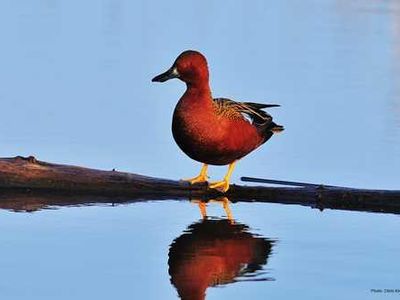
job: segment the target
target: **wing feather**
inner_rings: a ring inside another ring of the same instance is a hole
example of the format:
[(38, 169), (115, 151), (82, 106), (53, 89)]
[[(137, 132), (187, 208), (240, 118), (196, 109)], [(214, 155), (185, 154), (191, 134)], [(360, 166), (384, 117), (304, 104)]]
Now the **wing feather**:
[(274, 104), (265, 104), (249, 102), (238, 102), (225, 98), (217, 98), (213, 100), (216, 107), (217, 113), (232, 117), (247, 117), (251, 119), (252, 124), (258, 127), (266, 127), (272, 123), (272, 116), (267, 113), (263, 109), (271, 107), (277, 107), (280, 105)]

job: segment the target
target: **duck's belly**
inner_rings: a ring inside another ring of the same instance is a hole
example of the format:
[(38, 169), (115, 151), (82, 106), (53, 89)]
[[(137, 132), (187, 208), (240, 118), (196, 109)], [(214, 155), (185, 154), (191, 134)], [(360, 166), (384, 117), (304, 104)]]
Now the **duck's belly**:
[(222, 120), (211, 117), (198, 116), (198, 117), (192, 115), (189, 120), (176, 113), (174, 115), (172, 126), (173, 137), (180, 148), (184, 153), (193, 159), (200, 162), (213, 165), (225, 165), (241, 158), (256, 148), (261, 144), (261, 138), (255, 128), (248, 122), (244, 120)]

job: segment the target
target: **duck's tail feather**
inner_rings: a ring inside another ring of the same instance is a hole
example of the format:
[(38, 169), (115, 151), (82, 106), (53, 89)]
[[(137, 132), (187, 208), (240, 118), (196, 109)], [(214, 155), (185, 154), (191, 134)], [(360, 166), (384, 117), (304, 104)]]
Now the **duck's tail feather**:
[(244, 102), (242, 103), (248, 106), (251, 106), (257, 109), (261, 109), (273, 107), (280, 107), (280, 105), (276, 104), (268, 104), (260, 103), (248, 102)]
[(272, 122), (270, 128), (270, 129), (274, 134), (277, 133), (282, 133), (280, 132), (284, 131), (284, 126), (276, 124), (277, 123)]
[(284, 132), (284, 127), (275, 123), (276, 122), (271, 122), (263, 131), (263, 143), (264, 143), (270, 139), (274, 134), (281, 133), (283, 130)]

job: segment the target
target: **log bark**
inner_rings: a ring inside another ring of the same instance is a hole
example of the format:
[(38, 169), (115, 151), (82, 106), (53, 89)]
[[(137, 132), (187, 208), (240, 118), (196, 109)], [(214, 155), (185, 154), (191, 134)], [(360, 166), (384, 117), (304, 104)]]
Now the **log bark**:
[(98, 170), (74, 166), (55, 164), (40, 161), (33, 157), (17, 157), (12, 158), (0, 158), (0, 208), (18, 211), (32, 211), (43, 208), (55, 206), (88, 205), (95, 203), (105, 203), (114, 204), (153, 200), (174, 199), (188, 200), (195, 199), (206, 200), (225, 196), (229, 198), (231, 202), (262, 202), (303, 205), (323, 210), (324, 208), (390, 213), (400, 213), (400, 191), (358, 189), (309, 184), (303, 187), (277, 187), (232, 185), (229, 191), (225, 194), (207, 188), (206, 184), (189, 185), (188, 183), (123, 172)]

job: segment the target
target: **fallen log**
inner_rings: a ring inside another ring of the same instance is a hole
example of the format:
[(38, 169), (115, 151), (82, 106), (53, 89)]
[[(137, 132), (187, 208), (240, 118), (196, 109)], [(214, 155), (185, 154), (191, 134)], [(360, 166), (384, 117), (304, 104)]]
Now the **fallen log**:
[[(206, 184), (190, 185), (184, 182), (163, 179), (123, 172), (98, 170), (74, 166), (55, 164), (40, 161), (33, 157), (18, 157), (11, 158), (0, 158), (0, 208), (15, 210), (31, 211), (52, 206), (81, 205), (88, 205), (98, 203), (107, 203), (114, 204), (153, 200), (176, 199), (195, 199), (206, 200), (219, 197), (223, 195), (217, 191), (208, 189)], [(262, 202), (303, 205), (314, 208), (325, 209), (324, 208), (400, 214), (400, 191), (356, 189), (310, 184), (301, 187), (280, 187), (232, 185), (229, 191), (224, 196), (228, 197), (231, 202)]]

